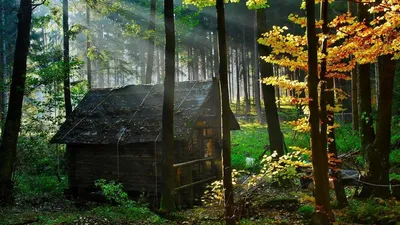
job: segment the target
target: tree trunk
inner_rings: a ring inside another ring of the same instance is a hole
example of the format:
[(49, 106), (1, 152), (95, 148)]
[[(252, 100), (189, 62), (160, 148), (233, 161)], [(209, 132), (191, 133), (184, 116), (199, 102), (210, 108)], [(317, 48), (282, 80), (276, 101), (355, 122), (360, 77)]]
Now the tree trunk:
[(161, 49), (160, 52), (160, 59), (162, 63), (159, 64), (161, 64), (160, 66), (161, 76), (159, 82), (162, 83), (164, 78), (165, 78), (165, 63), (163, 63), (165, 60), (165, 51)]
[(250, 102), (248, 92), (248, 81), (247, 64), (247, 60), (245, 48), (245, 46), (243, 43), (242, 54), (242, 72), (244, 88), (244, 91), (245, 111), (244, 113), (246, 117), (250, 111)]
[[(327, 61), (324, 57), (321, 62), (320, 78), (321, 80), (321, 97), (320, 101), (321, 115), (322, 116), (321, 121), (322, 121), (321, 128), (321, 135), (322, 149), (325, 149), (327, 144), (329, 153), (333, 154), (333, 157), (337, 158), (337, 151), (336, 144), (335, 131), (332, 127), (328, 134), (328, 140), (326, 137), (327, 130), (327, 126), (333, 127), (334, 123), (334, 111), (328, 110), (326, 104), (328, 104), (331, 108), (335, 108), (334, 82), (332, 77), (326, 78), (327, 70)], [(328, 27), (328, 0), (323, 0), (321, 4), (321, 19), (323, 22), (322, 29), (324, 36), (322, 47), (322, 54), (327, 56), (329, 28)], [(336, 198), (338, 202), (338, 208), (345, 208), (348, 204), (343, 184), (339, 176), (338, 177), (338, 172), (334, 172), (333, 175)]]
[[(7, 74), (7, 59), (6, 54), (7, 56), (6, 39), (6, 31), (5, 33), (6, 24), (5, 20), (6, 18), (5, 13), (6, 15), (5, 8), (6, 3), (5, 0), (0, 4), (1, 9), (0, 14), (0, 25), (1, 23), (0, 30), (0, 69), (1, 67), (0, 74), (0, 85), (5, 86)], [(5, 113), (5, 97), (4, 92), (5, 92), (4, 88), (1, 88), (0, 95), (0, 121), (3, 121)]]
[(166, 55), (165, 60), (165, 71), (164, 90), (163, 103), (162, 126), (162, 140), (163, 144), (162, 163), (162, 176), (163, 186), (160, 207), (160, 212), (169, 213), (175, 211), (176, 209), (174, 198), (174, 173), (173, 169), (174, 157), (174, 144), (173, 123), (174, 103), (175, 61), (175, 41), (174, 8), (173, 0), (164, 0), (165, 32), (166, 39), (165, 52)]
[[(180, 74), (181, 74), (180, 71), (180, 60), (179, 51), (176, 51), (176, 63), (175, 74), (176, 82), (179, 82)], [(164, 60), (166, 60), (165, 55), (168, 55), (165, 51)]]
[[(309, 120), (311, 129), (311, 138), (312, 160), (315, 185), (315, 202), (318, 210), (314, 213), (313, 220), (313, 224), (330, 224), (333, 220), (333, 215), (329, 197), (328, 166), (328, 157), (326, 149), (322, 145), (321, 139), (319, 114), (318, 101), (318, 71), (317, 48), (317, 40), (315, 24), (315, 0), (306, 0), (307, 24), (308, 55), (308, 67), (309, 75), (307, 84), (310, 98), (309, 104), (310, 116)], [(325, 136), (326, 132), (322, 135)]]
[(254, 55), (255, 53), (254, 59), (255, 59), (254, 63), (255, 67), (254, 80), (255, 93), (254, 98), (255, 96), (255, 101), (257, 113), (258, 122), (262, 124), (264, 120), (262, 119), (261, 110), (260, 90), (259, 76), (260, 72), (259, 63), (260, 62), (258, 52), (258, 45), (257, 38), (258, 40), (257, 27), (257, 13), (255, 10), (254, 15)]
[[(262, 85), (262, 90), (264, 101), (264, 107), (266, 114), (266, 119), (268, 126), (268, 131), (270, 143), (270, 147), (271, 151), (276, 151), (279, 157), (280, 156), (284, 155), (284, 145), (283, 136), (281, 131), (277, 108), (276, 104), (275, 93), (275, 88), (271, 85), (266, 85), (264, 82)], [(258, 36), (261, 37), (266, 31), (266, 22), (265, 9), (257, 9), (257, 22)], [(265, 78), (273, 76), (273, 69), (272, 64), (266, 62), (260, 58), (260, 66), (261, 78)], [(258, 44), (260, 56), (268, 56), (271, 52), (271, 48), (264, 45)]]
[(236, 55), (235, 53), (236, 61), (236, 94), (237, 92), (236, 99), (236, 113), (237, 115), (240, 111), (240, 78), (239, 63), (238, 50), (238, 46), (236, 49)]
[(68, 0), (63, 0), (63, 36), (64, 58), (64, 96), (65, 104), (66, 116), (69, 116), (72, 112), (72, 107), (70, 89), (70, 58), (69, 53), (70, 55), (69, 44), (69, 26), (68, 21), (69, 17), (68, 12)]
[(208, 57), (209, 64), (211, 71), (210, 77), (211, 75), (211, 77), (215, 77), (216, 70), (215, 72), (214, 68), (214, 64), (213, 51), (213, 47), (212, 34), (213, 33), (209, 32), (209, 59)]
[(358, 80), (357, 75), (358, 75), (356, 69), (352, 69), (351, 74), (351, 80), (352, 90), (351, 94), (352, 100), (352, 116), (353, 130), (357, 132), (359, 131), (359, 116), (360, 116), (358, 108), (358, 99), (357, 80)]
[(203, 46), (201, 46), (200, 49), (201, 66), (201, 70), (202, 78), (204, 81), (207, 80), (206, 68), (206, 64), (205, 47)]
[(227, 225), (235, 224), (235, 220), (233, 212), (233, 206), (234, 202), (233, 195), (232, 179), (231, 156), (231, 151), (230, 128), (230, 117), (229, 94), (228, 86), (227, 63), (227, 55), (226, 36), (225, 23), (224, 0), (217, 0), (216, 6), (217, 10), (219, 50), (220, 61), (219, 72), (221, 81), (222, 105), (223, 134), (223, 175), (224, 194), (225, 206), (225, 221)]
[(148, 45), (147, 70), (146, 68), (146, 78), (145, 83), (147, 84), (151, 84), (152, 80), (153, 67), (154, 59), (154, 53), (155, 39), (154, 34), (155, 36), (155, 27), (156, 7), (156, 0), (151, 0), (150, 14), (149, 29), (147, 30), (152, 31), (153, 29), (154, 33), (150, 36), (149, 40)]
[(360, 195), (363, 197), (368, 197), (372, 195), (376, 197), (386, 198), (390, 197), (389, 176), (390, 169), (389, 160), (390, 148), (392, 111), (393, 89), (395, 72), (396, 62), (390, 59), (394, 56), (392, 55), (386, 55), (379, 57), (378, 61), (379, 67), (379, 88), (380, 92), (378, 96), (379, 105), (376, 126), (376, 137), (374, 142), (368, 149), (367, 157), (368, 167), (368, 172), (366, 178), (367, 182), (377, 185), (365, 185)]
[(161, 80), (161, 75), (160, 60), (161, 62), (160, 50), (156, 50), (157, 55), (156, 56), (156, 61), (157, 73), (156, 84), (159, 84)]
[(87, 32), (86, 52), (87, 68), (87, 72), (88, 86), (89, 90), (90, 90), (92, 86), (91, 61), (91, 60), (88, 55), (91, 47), (91, 38), (89, 33), (90, 25), (90, 9), (89, 5), (87, 5), (86, 10), (86, 14)]
[[(214, 52), (214, 65), (213, 63), (215, 71), (215, 72), (219, 71), (219, 67), (218, 50), (218, 39), (217, 32), (213, 32), (214, 36), (213, 34), (213, 42), (214, 46), (213, 44)], [(218, 76), (218, 74), (213, 74), (213, 77)]]
[[(371, 101), (371, 94), (370, 71), (370, 64), (364, 64), (358, 66), (357, 82), (358, 96), (358, 107), (360, 116), (359, 119), (360, 132), (361, 146), (361, 150), (365, 157), (367, 165), (371, 164), (368, 160), (372, 158), (369, 156), (370, 150), (375, 139), (375, 135), (374, 131), (373, 124)], [(368, 24), (369, 19), (368, 6), (362, 3), (358, 3), (358, 18), (360, 22), (365, 20)], [(370, 190), (368, 186), (364, 186), (361, 193), (360, 192), (360, 197), (367, 196), (371, 196)]]
[(21, 0), (18, 16), (18, 30), (14, 56), (13, 72), (10, 90), (9, 108), (6, 119), (4, 130), (2, 134), (2, 141), (0, 147), (0, 205), (12, 202), (13, 198), (12, 192), (13, 190), (13, 185), (11, 180), (13, 171), (13, 166), (16, 159), (16, 150), (21, 121), (23, 99), (25, 88), (27, 62), (27, 58), (29, 50), (32, 13), (32, 4), (31, 0)]

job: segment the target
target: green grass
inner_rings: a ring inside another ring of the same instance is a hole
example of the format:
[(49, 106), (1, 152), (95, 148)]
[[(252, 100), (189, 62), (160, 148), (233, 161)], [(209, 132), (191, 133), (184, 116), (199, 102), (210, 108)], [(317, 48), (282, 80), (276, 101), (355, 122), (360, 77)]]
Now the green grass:
[(263, 152), (268, 140), (268, 135), (266, 126), (256, 123), (252, 123), (241, 120), (239, 122), (242, 130), (236, 131), (232, 131), (232, 164), (233, 168), (238, 169), (249, 169), (246, 165), (246, 157), (250, 157), (255, 159), (259, 159)]

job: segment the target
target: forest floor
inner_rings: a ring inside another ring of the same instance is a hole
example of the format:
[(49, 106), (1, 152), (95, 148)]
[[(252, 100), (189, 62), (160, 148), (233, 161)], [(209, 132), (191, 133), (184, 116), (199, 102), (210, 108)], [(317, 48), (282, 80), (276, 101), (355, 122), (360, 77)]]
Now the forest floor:
[[(208, 192), (208, 201), (202, 205), (198, 205), (191, 209), (183, 209), (173, 214), (169, 218), (165, 218), (150, 210), (145, 202), (132, 205), (120, 205), (90, 202), (81, 200), (67, 200), (64, 196), (64, 190), (67, 185), (66, 177), (62, 177), (60, 182), (55, 175), (49, 174), (34, 175), (20, 174), (16, 178), (16, 204), (11, 207), (0, 208), (0, 225), (35, 224), (63, 224), (67, 225), (78, 224), (96, 224), (100, 225), (111, 224), (223, 224), (223, 207), (221, 201), (221, 190), (217, 183), (209, 186), (215, 190)], [(298, 179), (291, 182), (280, 185), (268, 183), (261, 183), (247, 195), (238, 189), (236, 199), (235, 215), (240, 224), (308, 224), (314, 210), (314, 199), (311, 191), (301, 189)], [(333, 190), (331, 194), (333, 201), (336, 224), (400, 224), (400, 202), (393, 199), (385, 200), (376, 198), (364, 199), (353, 198), (355, 187), (346, 187), (346, 192), (350, 205), (344, 209), (336, 209), (336, 203)], [(244, 119), (240, 119), (241, 130), (232, 132), (232, 166), (239, 171), (246, 171), (244, 177), (259, 173), (261, 168), (260, 161), (265, 149), (265, 143), (268, 138), (266, 126), (254, 122), (254, 115)], [(338, 148), (341, 153), (350, 152), (359, 149), (359, 139), (353, 132), (350, 125), (343, 125), (336, 131)], [(303, 148), (309, 147), (309, 136), (292, 130), (290, 126), (283, 122), (282, 127), (287, 147), (296, 146)], [(391, 155), (392, 172), (391, 177), (400, 177), (398, 172), (400, 167), (400, 149), (396, 144), (400, 138), (399, 120), (394, 120), (395, 128), (392, 138), (393, 149)], [(298, 116), (293, 110), (284, 113), (285, 120), (290, 120)], [(358, 155), (353, 161), (360, 164), (362, 159)], [(211, 202), (210, 195), (214, 198)], [(244, 179), (239, 177), (239, 181)], [(203, 200), (207, 200), (206, 196)]]

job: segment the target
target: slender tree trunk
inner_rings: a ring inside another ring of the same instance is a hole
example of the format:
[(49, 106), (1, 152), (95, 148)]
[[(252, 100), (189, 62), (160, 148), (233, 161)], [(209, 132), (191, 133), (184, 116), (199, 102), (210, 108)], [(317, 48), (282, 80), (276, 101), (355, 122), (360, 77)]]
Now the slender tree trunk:
[(247, 65), (247, 59), (245, 55), (245, 53), (246, 55), (244, 46), (243, 44), (242, 53), (242, 72), (244, 87), (244, 95), (245, 107), (245, 111), (244, 113), (246, 117), (250, 111), (250, 104), (248, 92), (248, 82)]
[(157, 61), (156, 59), (157, 75), (156, 84), (160, 83), (161, 79), (161, 75), (160, 60), (161, 62), (160, 50), (156, 50), (157, 55), (156, 56)]
[(146, 71), (146, 78), (145, 82), (146, 84), (150, 84), (152, 81), (153, 66), (154, 60), (154, 53), (155, 39), (154, 34), (155, 36), (155, 26), (156, 8), (156, 0), (151, 0), (150, 15), (149, 28), (148, 30), (150, 31), (154, 31), (154, 33), (151, 35), (150, 36), (148, 46), (147, 68)]
[[(267, 85), (263, 83), (262, 86), (262, 91), (264, 99), (264, 107), (266, 114), (266, 119), (268, 126), (268, 131), (270, 143), (270, 147), (271, 151), (276, 151), (279, 157), (280, 156), (284, 155), (284, 145), (283, 136), (281, 131), (276, 102), (275, 95), (275, 88), (271, 85)], [(260, 38), (262, 34), (266, 32), (266, 22), (265, 9), (257, 9), (257, 23), (258, 35)], [(273, 76), (273, 69), (272, 64), (268, 63), (261, 59), (260, 60), (260, 66), (261, 78), (265, 78)], [(271, 52), (271, 48), (264, 45), (259, 44), (258, 47), (260, 56), (268, 56)]]
[(89, 56), (89, 52), (91, 47), (91, 39), (89, 29), (90, 31), (90, 9), (89, 5), (87, 5), (86, 10), (86, 16), (87, 30), (87, 34), (86, 51), (87, 69), (87, 70), (88, 88), (91, 89), (92, 85), (91, 60)]
[[(326, 103), (332, 108), (336, 107), (335, 106), (334, 83), (332, 77), (326, 77), (327, 73), (327, 62), (326, 58), (322, 58), (320, 74), (321, 84), (321, 97), (320, 101), (321, 115), (322, 116), (321, 121), (322, 121), (321, 128), (321, 135), (322, 148), (325, 149), (327, 143), (329, 153), (333, 154), (333, 157), (337, 158), (337, 153), (335, 133), (335, 129), (333, 128), (329, 129), (328, 138), (326, 140), (327, 126), (333, 127), (334, 123), (334, 111), (330, 110), (327, 110)], [(328, 0), (323, 0), (321, 4), (321, 20), (324, 21), (322, 26), (322, 30), (324, 35), (322, 46), (322, 54), (327, 56), (329, 28), (328, 27)], [(336, 198), (338, 202), (338, 208), (345, 208), (348, 204), (343, 184), (337, 172), (333, 172), (334, 183)]]
[[(162, 83), (164, 78), (165, 78), (165, 63), (161, 63), (161, 66), (160, 64), (161, 68), (160, 70), (161, 72), (161, 76), (159, 82)], [(161, 49), (160, 52), (160, 54), (161, 62), (164, 62), (165, 60), (165, 51)]]
[(259, 63), (259, 58), (258, 51), (259, 53), (257, 38), (258, 40), (257, 25), (257, 13), (258, 12), (254, 11), (254, 55), (255, 53), (254, 59), (255, 71), (254, 75), (255, 97), (255, 101), (257, 113), (258, 122), (262, 124), (264, 120), (262, 119), (261, 108), (260, 89), (259, 76), (260, 72)]
[[(193, 80), (194, 80), (198, 81), (199, 79), (199, 63), (198, 50), (197, 52), (198, 48), (195, 44), (194, 47), (192, 49), (193, 65)], [(196, 37), (195, 39), (197, 39)]]
[(211, 71), (211, 77), (215, 77), (216, 70), (215, 72), (214, 68), (214, 64), (213, 51), (213, 47), (212, 34), (213, 33), (209, 32), (209, 59), (208, 57), (209, 64)]
[(242, 50), (242, 69), (244, 88), (244, 94), (245, 100), (244, 98), (245, 104), (245, 111), (244, 113), (246, 117), (250, 111), (250, 103), (248, 91), (249, 86), (248, 85), (248, 78), (249, 80), (247, 69), (248, 64), (247, 59), (247, 54), (245, 46), (246, 46), (246, 41), (245, 26), (243, 21), (242, 26), (243, 39)]
[(229, 94), (228, 86), (227, 65), (227, 51), (226, 40), (225, 19), (224, 4), (224, 0), (217, 0), (216, 6), (217, 10), (219, 50), (220, 62), (219, 72), (221, 81), (222, 105), (223, 136), (223, 166), (224, 170), (223, 181), (224, 189), (225, 211), (225, 221), (227, 225), (235, 224), (235, 221), (233, 211), (233, 206), (234, 202), (233, 195), (232, 179), (231, 156), (231, 151), (230, 128), (230, 117)]
[(236, 49), (236, 55), (235, 53), (236, 61), (236, 91), (237, 95), (236, 100), (236, 113), (238, 114), (240, 111), (240, 78), (239, 63), (238, 50), (238, 46)]
[(201, 66), (201, 70), (202, 78), (203, 80), (207, 80), (206, 67), (206, 61), (205, 50), (204, 46), (200, 46), (200, 52)]
[(328, 158), (326, 149), (322, 146), (320, 128), (318, 101), (318, 71), (317, 48), (317, 39), (315, 25), (315, 0), (306, 0), (307, 24), (308, 55), (308, 67), (309, 75), (307, 84), (310, 98), (309, 104), (310, 116), (309, 120), (311, 129), (311, 138), (312, 160), (315, 185), (315, 202), (318, 209), (314, 214), (313, 220), (313, 224), (330, 224), (333, 220), (333, 215), (329, 197), (328, 168)]
[(69, 44), (69, 26), (68, 21), (69, 17), (68, 12), (68, 0), (63, 0), (63, 36), (64, 58), (64, 96), (65, 104), (66, 116), (69, 116), (72, 112), (72, 107), (70, 89), (70, 58), (69, 53), (70, 55)]
[(393, 55), (385, 55), (379, 57), (378, 63), (379, 67), (379, 87), (380, 93), (378, 96), (379, 107), (378, 108), (378, 114), (376, 124), (376, 137), (374, 142), (368, 150), (367, 158), (368, 166), (368, 172), (366, 178), (367, 182), (377, 185), (364, 185), (362, 192), (362, 197), (368, 197), (372, 195), (377, 197), (386, 198), (390, 197), (389, 176), (390, 169), (389, 160), (390, 149), (392, 109), (393, 91), (396, 61), (392, 60)]
[(6, 12), (5, 11), (6, 4), (5, 0), (1, 2), (0, 8), (0, 25), (1, 23), (0, 30), (0, 66), (1, 70), (0, 75), (0, 86), (1, 84), (0, 93), (0, 121), (3, 121), (5, 112), (5, 96), (4, 94), (5, 90), (5, 86), (7, 74), (7, 59), (6, 54), (7, 56), (6, 41), (6, 34), (5, 30), (6, 26), (5, 17)]
[(25, 88), (27, 62), (27, 58), (29, 50), (31, 21), (32, 17), (32, 4), (31, 0), (21, 0), (18, 16), (18, 30), (14, 56), (13, 73), (10, 91), (9, 108), (7, 114), (4, 130), (2, 134), (2, 141), (0, 147), (0, 205), (10, 203), (13, 201), (13, 191), (12, 176), (14, 163), (16, 159), (16, 151), (19, 131), (21, 123), (22, 107), (23, 99)]
[(138, 47), (140, 48), (139, 52), (140, 58), (140, 73), (139, 75), (141, 84), (145, 84), (146, 82), (146, 62), (145, 64), (146, 56), (145, 52), (146, 46), (147, 45), (148, 45), (147, 41), (145, 45), (144, 43), (143, 46)]
[(193, 59), (192, 54), (191, 47), (189, 47), (187, 48), (188, 60), (188, 80), (192, 80), (193, 70)]
[(234, 86), (235, 86), (234, 83), (234, 49), (232, 46), (230, 49), (230, 55), (229, 53), (230, 59), (230, 67), (231, 75), (230, 73), (231, 85), (231, 90), (230, 88), (231, 93), (231, 97), (230, 101), (233, 102), (234, 96), (234, 89), (235, 91)]
[(358, 75), (356, 69), (352, 69), (351, 74), (351, 80), (352, 90), (351, 94), (352, 100), (352, 116), (353, 130), (357, 132), (359, 131), (359, 116), (358, 103), (358, 99), (357, 80), (358, 80), (357, 75)]
[[(180, 71), (180, 62), (179, 57), (180, 59), (179, 52), (180, 51), (176, 51), (176, 63), (175, 74), (176, 82), (178, 82), (181, 80), (179, 79), (181, 74)], [(166, 52), (165, 54), (168, 56), (168, 55)], [(166, 61), (165, 57), (164, 55), (164, 58)]]
[[(371, 93), (370, 70), (370, 64), (364, 64), (358, 66), (357, 82), (358, 96), (359, 121), (360, 131), (361, 145), (361, 149), (364, 155), (368, 155), (368, 150), (375, 138), (373, 123), (371, 101)], [(362, 3), (358, 3), (358, 13), (359, 21), (364, 21), (364, 20), (368, 23), (369, 19), (368, 6)], [(365, 193), (366, 189), (363, 189), (361, 195), (369, 195)]]
[[(213, 32), (213, 38), (214, 42), (213, 40), (214, 56), (213, 54), (214, 60), (214, 68), (216, 72), (219, 71), (219, 67), (218, 50), (218, 39), (217, 32)], [(218, 75), (216, 74), (212, 75), (214, 76), (214, 77)]]
[(162, 174), (163, 186), (160, 207), (160, 211), (166, 213), (172, 212), (176, 210), (174, 195), (174, 173), (173, 169), (174, 157), (174, 142), (173, 123), (174, 103), (175, 69), (175, 35), (174, 14), (173, 10), (174, 6), (173, 0), (164, 0), (165, 32), (166, 39), (165, 54), (166, 54), (165, 61), (165, 69), (164, 92), (163, 103), (162, 126), (162, 140), (163, 144), (162, 165)]

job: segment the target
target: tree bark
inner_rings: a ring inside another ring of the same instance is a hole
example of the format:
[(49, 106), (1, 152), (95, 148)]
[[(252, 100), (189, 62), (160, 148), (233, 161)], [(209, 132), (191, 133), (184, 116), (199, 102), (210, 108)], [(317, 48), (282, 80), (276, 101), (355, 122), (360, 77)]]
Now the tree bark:
[(201, 64), (201, 68), (202, 80), (207, 80), (206, 67), (206, 63), (205, 48), (206, 47), (202, 46), (200, 48), (200, 54)]
[(13, 197), (12, 193), (13, 189), (12, 179), (13, 167), (16, 157), (16, 150), (21, 121), (23, 99), (25, 88), (27, 62), (27, 58), (29, 50), (30, 40), (30, 34), (32, 14), (32, 4), (31, 0), (21, 0), (18, 16), (18, 31), (14, 55), (13, 72), (10, 92), (9, 107), (5, 124), (4, 131), (2, 134), (2, 141), (0, 147), (0, 204), (12, 203)]
[[(280, 156), (284, 155), (284, 145), (283, 136), (281, 131), (276, 102), (275, 95), (275, 90), (273, 86), (262, 83), (262, 90), (264, 101), (264, 107), (266, 114), (266, 119), (268, 126), (268, 131), (270, 143), (270, 147), (271, 151), (276, 151), (279, 157)], [(265, 9), (257, 9), (257, 22), (258, 36), (261, 37), (263, 33), (267, 32), (266, 26), (266, 22)], [(273, 69), (272, 64), (266, 62), (260, 58), (260, 67), (261, 79), (273, 76)], [(259, 56), (268, 56), (271, 52), (271, 48), (264, 45), (258, 44), (259, 52)]]
[[(322, 122), (321, 127), (321, 136), (322, 148), (325, 149), (328, 143), (328, 150), (336, 159), (337, 155), (336, 141), (335, 134), (335, 130), (331, 128), (328, 134), (328, 139), (326, 138), (327, 130), (328, 126), (332, 127), (334, 125), (334, 111), (327, 109), (328, 104), (332, 110), (335, 106), (334, 83), (332, 77), (327, 78), (327, 61), (326, 57), (321, 60), (321, 66), (320, 74), (321, 84), (321, 97), (320, 102), (321, 114), (322, 118), (321, 119)], [(323, 0), (321, 3), (321, 20), (323, 21), (322, 30), (324, 36), (322, 46), (322, 53), (326, 56), (328, 55), (328, 37), (329, 33), (328, 22), (328, 0)], [(334, 172), (333, 175), (336, 198), (338, 202), (338, 208), (345, 208), (348, 204), (343, 184), (339, 176), (338, 177), (338, 172)]]
[(254, 52), (255, 56), (254, 57), (255, 61), (254, 62), (255, 68), (254, 79), (255, 93), (254, 98), (255, 96), (255, 101), (257, 113), (258, 122), (262, 124), (264, 120), (262, 119), (261, 110), (260, 88), (259, 78), (260, 71), (259, 64), (258, 45), (257, 38), (258, 40), (257, 25), (257, 14), (255, 10), (254, 13)]
[[(371, 101), (371, 87), (370, 72), (371, 74), (370, 64), (363, 64), (358, 66), (357, 82), (358, 96), (359, 122), (361, 145), (361, 150), (366, 160), (366, 165), (374, 165), (373, 159), (375, 150), (373, 144), (375, 140), (375, 134), (373, 126), (372, 110)], [(368, 6), (362, 3), (358, 3), (358, 21), (365, 21), (367, 24), (370, 20), (368, 10)], [(358, 197), (369, 197), (372, 193), (372, 189), (368, 186), (364, 186)], [(369, 172), (371, 170), (368, 168)], [(372, 162), (370, 161), (372, 158)]]
[[(315, 185), (315, 201), (317, 209), (313, 217), (313, 224), (330, 224), (333, 220), (333, 215), (329, 197), (328, 166), (328, 157), (326, 149), (323, 147), (321, 139), (319, 114), (318, 99), (318, 71), (317, 48), (317, 40), (315, 24), (315, 0), (306, 0), (307, 24), (308, 55), (308, 67), (309, 75), (307, 84), (310, 98), (309, 104), (310, 116), (309, 120), (311, 129), (311, 138), (312, 160)], [(326, 132), (322, 135), (325, 136)]]
[[(378, 96), (378, 112), (376, 124), (376, 137), (374, 142), (368, 150), (368, 172), (366, 178), (367, 182), (377, 185), (364, 185), (362, 192), (362, 197), (368, 197), (372, 195), (377, 197), (386, 198), (390, 197), (389, 176), (390, 169), (389, 160), (390, 149), (391, 131), (392, 107), (393, 93), (393, 89), (396, 65), (396, 61), (392, 60), (393, 55), (385, 55), (379, 57), (378, 63), (379, 67), (379, 88), (380, 92)], [(384, 185), (382, 186), (376, 186), (378, 185)]]
[(246, 117), (250, 111), (250, 102), (248, 92), (248, 81), (247, 64), (247, 58), (245, 55), (246, 53), (244, 45), (245, 46), (243, 43), (242, 54), (242, 72), (244, 88), (244, 91), (245, 111), (244, 113)]
[(65, 104), (66, 116), (69, 116), (72, 112), (72, 107), (70, 89), (70, 62), (69, 35), (69, 26), (68, 21), (69, 17), (68, 13), (68, 0), (63, 0), (63, 32), (64, 62), (64, 82), (63, 80), (64, 88), (64, 96)]
[[(215, 72), (219, 71), (219, 67), (218, 50), (218, 43), (217, 45), (218, 39), (217, 32), (213, 32), (214, 36), (213, 34), (213, 42), (214, 54), (213, 58), (214, 56), (214, 68)], [(218, 76), (218, 74), (213, 74), (213, 77)]]
[(86, 18), (87, 30), (87, 34), (86, 38), (87, 38), (86, 47), (86, 51), (87, 69), (87, 73), (88, 85), (89, 91), (92, 87), (92, 83), (91, 64), (91, 60), (88, 55), (91, 47), (91, 43), (90, 30), (90, 7), (88, 4), (86, 7)]
[(236, 113), (237, 115), (240, 111), (240, 79), (239, 62), (238, 51), (238, 47), (236, 47), (236, 52), (235, 56), (236, 60), (236, 95)]
[(174, 145), (173, 122), (174, 103), (175, 61), (175, 37), (174, 12), (174, 5), (173, 0), (164, 0), (164, 15), (166, 43), (165, 48), (165, 71), (164, 90), (163, 103), (162, 126), (162, 140), (163, 144), (162, 163), (162, 174), (163, 186), (160, 207), (160, 212), (169, 213), (175, 211), (176, 209), (174, 197), (174, 173), (173, 169), (174, 157)]
[[(357, 84), (358, 94), (358, 105), (360, 117), (359, 116), (359, 120), (361, 144), (361, 149), (364, 154), (367, 154), (368, 148), (374, 141), (375, 137), (373, 126), (372, 110), (371, 103), (371, 93), (370, 70), (370, 64), (364, 64), (358, 66)], [(358, 13), (359, 21), (363, 21), (370, 22), (368, 10), (368, 6), (362, 3), (358, 3), (359, 8)]]
[(247, 66), (248, 66), (246, 47), (246, 42), (245, 25), (243, 21), (242, 26), (243, 39), (242, 50), (242, 72), (244, 88), (245, 113), (244, 111), (245, 116), (247, 116), (250, 111), (250, 104), (248, 88), (249, 88), (248, 83), (248, 78), (249, 80), (248, 74), (248, 70)]
[(145, 83), (147, 84), (151, 84), (152, 80), (153, 67), (154, 61), (154, 55), (155, 37), (155, 27), (156, 7), (156, 0), (151, 0), (150, 12), (149, 31), (154, 31), (154, 33), (151, 35), (150, 36), (148, 44), (148, 52), (147, 63), (146, 76)]
[(5, 92), (4, 88), (5, 86), (7, 74), (7, 59), (6, 54), (7, 50), (6, 45), (6, 34), (5, 30), (6, 26), (6, 18), (5, 13), (6, 15), (5, 7), (6, 3), (5, 0), (3, 0), (0, 6), (1, 8), (0, 14), (1, 12), (0, 19), (0, 25), (1, 23), (0, 30), (0, 66), (1, 70), (0, 75), (0, 83), (1, 87), (0, 96), (0, 121), (3, 121), (5, 113)]
[(219, 72), (221, 81), (220, 83), (221, 87), (222, 99), (222, 112), (223, 134), (223, 180), (224, 190), (225, 212), (225, 221), (227, 225), (235, 224), (235, 220), (233, 212), (234, 201), (233, 196), (232, 176), (231, 159), (231, 151), (230, 128), (230, 117), (229, 94), (228, 85), (227, 62), (227, 51), (226, 40), (225, 19), (224, 4), (224, 0), (217, 0), (216, 6), (217, 12), (218, 29), (219, 51), (220, 60), (219, 67)]

